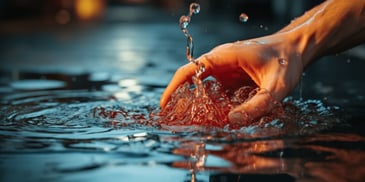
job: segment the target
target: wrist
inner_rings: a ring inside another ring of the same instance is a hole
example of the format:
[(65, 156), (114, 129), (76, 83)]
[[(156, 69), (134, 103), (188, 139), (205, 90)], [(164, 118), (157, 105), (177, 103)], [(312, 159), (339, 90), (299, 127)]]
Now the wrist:
[(295, 20), (290, 24), (282, 29), (279, 33), (287, 33), (292, 45), (301, 56), (301, 60), (304, 68), (314, 60), (324, 56), (342, 51), (361, 43), (365, 40), (365, 24), (363, 23), (365, 20), (365, 11), (363, 11), (365, 4), (363, 0), (351, 1), (332, 1), (328, 0)]
[(313, 35), (312, 35), (306, 32), (305, 28), (300, 28), (302, 29), (296, 29), (285, 33), (289, 34), (288, 35), (288, 39), (290, 40), (290, 45), (294, 51), (300, 58), (303, 68), (304, 68), (309, 64), (315, 59), (319, 57), (319, 49), (320, 47), (319, 42), (315, 41), (314, 42)]

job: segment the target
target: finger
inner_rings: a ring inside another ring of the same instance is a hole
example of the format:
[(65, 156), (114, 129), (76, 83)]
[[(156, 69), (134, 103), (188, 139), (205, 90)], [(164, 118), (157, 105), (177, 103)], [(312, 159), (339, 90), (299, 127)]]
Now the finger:
[[(161, 108), (165, 107), (171, 96), (175, 91), (178, 87), (186, 82), (192, 83), (192, 76), (194, 76), (195, 75), (198, 68), (194, 63), (189, 63), (179, 68), (175, 73), (172, 79), (169, 84), (166, 88), (161, 97), (160, 102), (160, 106)], [(196, 60), (206, 65), (205, 66), (205, 72), (199, 77), (202, 79), (206, 78), (210, 73), (210, 68), (211, 68), (210, 64), (206, 61), (205, 56), (201, 56), (201, 57)]]
[(162, 108), (166, 105), (172, 94), (180, 85), (186, 82), (190, 82), (191, 84), (191, 78), (195, 73), (196, 67), (197, 66), (191, 63), (189, 63), (179, 68), (175, 73), (169, 84), (166, 88), (161, 97), (160, 102), (160, 107)]
[(242, 126), (242, 125), (246, 126), (251, 124), (254, 120), (270, 112), (278, 102), (267, 89), (260, 89), (251, 99), (235, 108), (231, 111), (230, 112), (228, 116), (231, 124), (236, 125)]

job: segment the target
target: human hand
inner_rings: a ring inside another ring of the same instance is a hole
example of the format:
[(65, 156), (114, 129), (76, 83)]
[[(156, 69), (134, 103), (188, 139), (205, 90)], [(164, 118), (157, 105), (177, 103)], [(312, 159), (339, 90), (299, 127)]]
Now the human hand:
[[(217, 47), (197, 59), (201, 63), (205, 64), (205, 72), (201, 75), (201, 79), (212, 76), (221, 83), (224, 88), (233, 92), (243, 86), (256, 86), (260, 88), (258, 92), (249, 100), (234, 108), (230, 111), (228, 117), (231, 123), (243, 125), (249, 125), (252, 120), (262, 116), (271, 111), (276, 101), (280, 101), (296, 86), (300, 79), (303, 69), (301, 52), (297, 50), (295, 41), (291, 41), (290, 36), (286, 33), (278, 33), (272, 35), (250, 40), (224, 44)], [(186, 82), (192, 82), (192, 77), (197, 69), (196, 65), (192, 63), (188, 63), (178, 69), (161, 97), (160, 104), (161, 108), (164, 108), (174, 91), (181, 85)]]

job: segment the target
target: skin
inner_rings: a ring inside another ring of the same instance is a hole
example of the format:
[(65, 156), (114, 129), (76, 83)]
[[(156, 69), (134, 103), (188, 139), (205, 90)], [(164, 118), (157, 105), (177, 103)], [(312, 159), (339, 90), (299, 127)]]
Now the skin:
[[(199, 57), (197, 60), (205, 65), (206, 70), (201, 77), (203, 79), (209, 76), (213, 76), (227, 89), (233, 91), (243, 86), (251, 85), (255, 85), (262, 89), (248, 101), (231, 110), (228, 116), (231, 123), (243, 124), (250, 123), (250, 121), (266, 114), (271, 111), (274, 105), (275, 101), (280, 101), (284, 98), (295, 88), (299, 81), (305, 67), (313, 61), (326, 55), (339, 52), (365, 42), (365, 0), (328, 0), (315, 7), (293, 21), (288, 25), (279, 31), (270, 35), (249, 40), (223, 44), (216, 47), (209, 52)], [(160, 102), (161, 109), (165, 107), (174, 91), (182, 84), (186, 82), (191, 82), (192, 75), (195, 75), (196, 65), (189, 63), (178, 69), (162, 95)]]

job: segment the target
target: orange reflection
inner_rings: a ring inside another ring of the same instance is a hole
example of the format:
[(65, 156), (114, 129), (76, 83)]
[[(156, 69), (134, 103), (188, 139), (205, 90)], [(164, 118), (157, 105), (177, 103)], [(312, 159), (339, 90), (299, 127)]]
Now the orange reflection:
[(84, 20), (90, 20), (98, 18), (102, 15), (105, 5), (105, 1), (103, 0), (75, 0), (75, 7), (76, 13), (79, 19)]
[[(363, 148), (365, 141), (365, 137), (348, 134), (335, 134), (322, 134), (307, 138), (304, 137), (301, 142), (297, 141), (293, 143), (289, 140), (285, 142), (282, 139), (268, 140), (244, 141), (235, 143), (215, 144), (210, 142), (194, 141), (181, 143), (179, 147), (174, 149), (173, 153), (177, 155), (184, 156), (186, 160), (182, 160), (173, 162), (172, 167), (187, 169), (191, 172), (191, 181), (196, 181), (195, 177), (195, 173), (202, 171), (217, 171), (216, 177), (221, 175), (224, 177), (226, 173), (235, 175), (264, 174), (284, 174), (291, 179), (295, 178), (299, 181), (364, 181), (365, 177), (365, 152)], [(220, 159), (214, 162), (208, 160), (213, 157)], [(226, 162), (229, 164), (221, 165)]]
[(231, 162), (231, 166), (229, 170), (231, 172), (240, 173), (244, 173), (249, 172), (266, 169), (275, 168), (279, 170), (283, 170), (282, 168), (283, 166), (280, 160), (264, 157), (256, 154), (259, 154), (284, 148), (283, 140), (267, 140), (269, 141), (264, 141), (246, 142), (231, 144), (224, 145), (222, 150), (214, 151), (210, 151), (209, 153), (216, 156)]
[[(263, 157), (255, 154), (266, 153), (264, 152), (273, 151), (278, 149), (282, 149), (284, 145), (282, 140), (271, 140), (267, 141), (261, 141), (238, 143), (233, 144), (219, 145), (223, 148), (216, 150), (206, 149), (206, 143), (202, 142), (192, 141), (184, 143), (183, 142), (179, 148), (174, 149), (173, 153), (179, 155), (183, 156), (187, 159), (183, 161), (175, 161), (172, 165), (173, 167), (180, 168), (188, 169), (192, 174), (191, 181), (196, 181), (195, 176), (195, 172), (207, 170), (217, 170), (223, 172), (243, 173), (247, 173), (254, 172), (259, 170), (264, 171), (267, 169), (276, 169), (279, 171), (285, 171), (286, 169), (285, 164), (284, 166), (283, 161), (271, 158)], [(228, 162), (230, 166), (220, 166), (210, 165), (205, 162), (209, 156), (214, 156)]]

